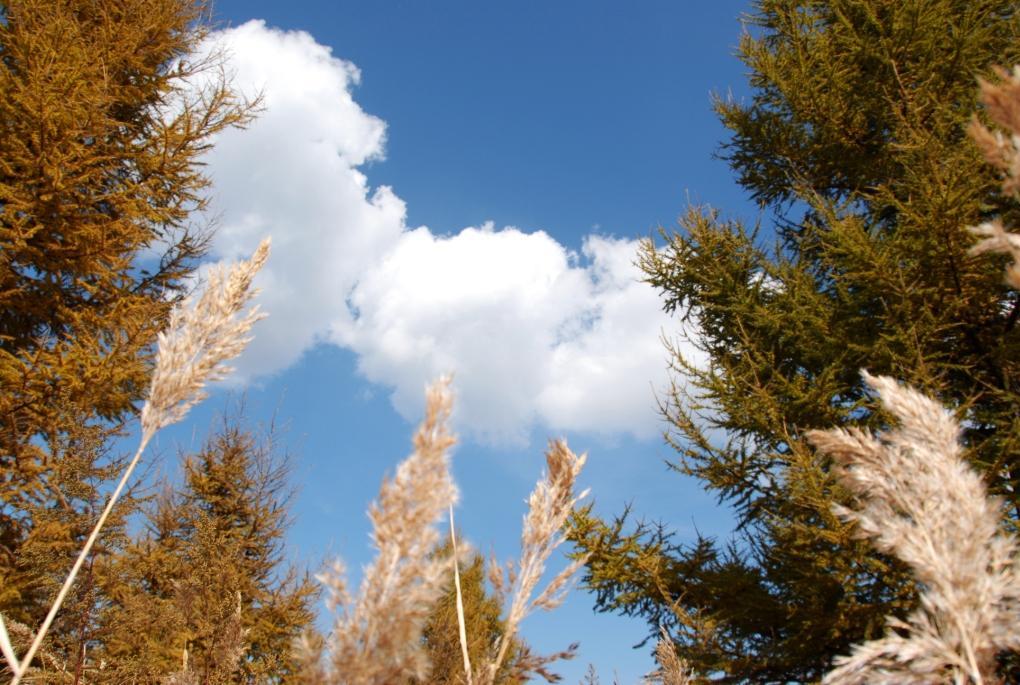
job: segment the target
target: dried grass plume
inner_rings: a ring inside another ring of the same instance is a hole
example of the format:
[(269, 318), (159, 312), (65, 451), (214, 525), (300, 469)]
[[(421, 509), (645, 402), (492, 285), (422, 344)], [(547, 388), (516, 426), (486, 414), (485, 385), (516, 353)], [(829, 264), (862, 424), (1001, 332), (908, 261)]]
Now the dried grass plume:
[(172, 310), (167, 328), (159, 334), (155, 365), (147, 400), (141, 412), (141, 434), (138, 447), (106, 504), (26, 653), (19, 662), (0, 616), (0, 651), (14, 675), (10, 685), (17, 685), (27, 673), (53, 621), (97, 539), (108, 517), (123, 491), (149, 442), (161, 428), (181, 419), (189, 409), (205, 397), (203, 386), (227, 375), (230, 370), (224, 363), (239, 354), (249, 342), (249, 330), (262, 316), (255, 306), (245, 314), (240, 313), (256, 293), (251, 287), (253, 278), (269, 257), (270, 243), (268, 237), (259, 246), (250, 260), (240, 262), (230, 267), (218, 266), (211, 269), (204, 291), (192, 307), (190, 297)]
[(692, 685), (695, 681), (694, 673), (689, 663), (678, 654), (675, 643), (666, 630), (662, 627), (660, 638), (656, 646), (656, 658), (660, 668), (645, 681), (649, 683), (660, 683), (664, 685)]
[(257, 248), (250, 260), (241, 262), (229, 268), (218, 264), (208, 271), (206, 288), (192, 307), (190, 302), (173, 309), (167, 329), (159, 334), (157, 356), (147, 401), (141, 413), (143, 432), (152, 433), (183, 418), (190, 408), (206, 397), (205, 386), (227, 376), (232, 371), (224, 362), (237, 356), (250, 341), (249, 333), (253, 325), (264, 316), (255, 306), (242, 316), (237, 316), (257, 291), (251, 288), (251, 282), (269, 257), (270, 242), (267, 237)]
[[(587, 490), (575, 496), (574, 492), (577, 479), (588, 456), (574, 454), (563, 440), (550, 441), (546, 455), (547, 471), (529, 497), (529, 508), (523, 522), (520, 559), (515, 564), (509, 564), (505, 571), (494, 560), (489, 563), (488, 576), (497, 596), (504, 605), (512, 591), (503, 633), (492, 656), (479, 669), (472, 681), (480, 685), (492, 685), (523, 619), (535, 609), (553, 610), (561, 604), (578, 570), (587, 560), (586, 556), (575, 560), (552, 579), (546, 587), (533, 598), (550, 556), (564, 541), (562, 531), (567, 518), (577, 503), (588, 494)], [(573, 657), (576, 644), (564, 651), (547, 657), (530, 654), (518, 664), (520, 669), (541, 675), (548, 680), (557, 678), (546, 671), (545, 666), (555, 660)]]
[(982, 684), (996, 682), (996, 653), (1020, 648), (1020, 633), (1016, 629), (1020, 606), (1020, 577), (1016, 563), (1017, 541), (1000, 530), (1001, 502), (989, 496), (981, 477), (964, 462), (958, 422), (938, 403), (888, 377), (874, 377), (863, 371), (864, 379), (878, 394), (885, 409), (898, 419), (900, 425), (878, 436), (857, 428), (809, 432), (808, 439), (821, 451), (834, 458), (838, 480), (860, 500), (858, 509), (839, 508), (837, 514), (857, 524), (862, 535), (871, 539), (880, 551), (897, 556), (911, 567), (922, 589), (919, 608), (904, 621), (889, 618), (886, 636), (857, 646), (851, 655), (837, 659), (835, 668), (823, 681), (828, 684), (898, 683), (902, 684), (944, 682)]
[(449, 469), (448, 451), (456, 441), (448, 427), (452, 401), (449, 379), (442, 379), (427, 390), (426, 417), (414, 437), (414, 451), (398, 467), (393, 478), (383, 482), (378, 498), (369, 510), (377, 556), (367, 568), (357, 597), (352, 599), (346, 585), (344, 568), (340, 561), (319, 577), (330, 592), (330, 608), (338, 614), (331, 634), (326, 640), (324, 659), (320, 648), (307, 640), (299, 648), (305, 682), (312, 684), (383, 685), (404, 682), (409, 678), (426, 679), (430, 663), (420, 638), (426, 620), (448, 577), (451, 560), (431, 554), (440, 539), (436, 523), (458, 497)]
[[(970, 127), (970, 133), (988, 162), (999, 170), (1003, 176), (1002, 190), (1007, 195), (1020, 196), (1020, 66), (1015, 66), (1012, 72), (998, 68), (999, 83), (980, 81), (981, 101), (989, 118), (999, 129), (989, 129), (975, 115)], [(1015, 289), (1020, 289), (1020, 235), (1008, 232), (1000, 221), (994, 220), (969, 229), (981, 239), (971, 250), (972, 254), (999, 252), (1009, 254), (1014, 260), (1007, 268), (1006, 279), (1008, 284)]]

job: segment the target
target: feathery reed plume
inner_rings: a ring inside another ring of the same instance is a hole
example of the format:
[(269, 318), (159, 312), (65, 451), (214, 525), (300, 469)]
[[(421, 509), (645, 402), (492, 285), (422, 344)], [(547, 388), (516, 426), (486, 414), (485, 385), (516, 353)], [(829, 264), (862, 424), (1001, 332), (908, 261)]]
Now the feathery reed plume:
[(946, 682), (979, 684), (995, 682), (996, 652), (1020, 648), (1020, 634), (1015, 630), (1020, 606), (1020, 571), (1016, 566), (1017, 541), (999, 530), (1000, 502), (989, 496), (979, 475), (963, 461), (959, 425), (948, 411), (929, 398), (886, 377), (874, 377), (862, 371), (864, 379), (878, 394), (884, 406), (901, 424), (878, 437), (858, 428), (808, 432), (807, 437), (818, 449), (834, 458), (838, 480), (860, 499), (860, 509), (839, 508), (836, 513), (859, 526), (862, 535), (873, 539), (876, 548), (904, 560), (913, 570), (922, 588), (919, 608), (904, 621), (890, 617), (886, 636), (857, 646), (851, 655), (839, 658), (824, 682), (829, 684)]
[[(1020, 196), (1020, 66), (1016, 66), (1011, 73), (1003, 69), (996, 69), (1001, 82), (996, 83), (980, 80), (981, 101), (991, 121), (1006, 131), (1007, 135), (1001, 130), (990, 130), (975, 115), (970, 127), (970, 133), (988, 162), (1003, 173), (1002, 191), (1007, 195)], [(1013, 259), (1013, 263), (1007, 268), (1006, 279), (1008, 284), (1015, 289), (1020, 289), (1020, 235), (1006, 231), (1002, 223), (996, 220), (968, 229), (982, 239), (971, 249), (972, 254), (991, 252), (1008, 253)]]
[(664, 685), (691, 685), (695, 682), (693, 673), (688, 662), (678, 654), (675, 643), (663, 626), (660, 630), (660, 637), (656, 646), (656, 659), (659, 664), (659, 669), (646, 679), (646, 683), (660, 683)]
[(251, 340), (248, 334), (253, 324), (265, 316), (254, 307), (241, 317), (236, 316), (256, 293), (251, 287), (252, 281), (269, 256), (270, 241), (267, 237), (257, 248), (250, 260), (241, 262), (228, 269), (218, 265), (209, 270), (205, 291), (193, 306), (178, 306), (173, 309), (167, 329), (159, 334), (157, 356), (147, 401), (141, 412), (142, 433), (152, 435), (161, 428), (181, 420), (190, 408), (207, 397), (203, 386), (226, 377), (233, 370), (223, 363), (237, 356)]
[(231, 371), (223, 363), (238, 355), (249, 341), (248, 331), (263, 316), (255, 306), (241, 317), (237, 316), (256, 293), (251, 287), (252, 279), (268, 258), (271, 243), (267, 237), (259, 246), (250, 260), (240, 262), (230, 267), (216, 266), (210, 270), (205, 290), (192, 307), (190, 297), (172, 310), (167, 328), (159, 334), (155, 365), (146, 402), (141, 413), (141, 435), (138, 448), (128, 464), (57, 595), (43, 623), (22, 660), (18, 663), (0, 617), (0, 649), (14, 675), (10, 685), (18, 685), (27, 671), (77, 575), (92, 549), (105, 522), (119, 498), (148, 443), (159, 429), (182, 419), (189, 409), (205, 397), (204, 386), (227, 375)]
[(366, 568), (358, 597), (352, 602), (345, 584), (343, 566), (338, 564), (319, 578), (330, 592), (330, 608), (338, 613), (333, 631), (327, 641), (328, 663), (324, 663), (318, 648), (306, 640), (299, 650), (305, 682), (353, 685), (391, 685), (411, 678), (426, 679), (430, 664), (420, 638), (426, 620), (447, 579), (450, 559), (432, 553), (440, 537), (436, 524), (458, 495), (449, 471), (448, 450), (456, 441), (447, 428), (452, 405), (449, 379), (442, 379), (427, 390), (426, 417), (415, 436), (413, 453), (399, 465), (393, 478), (383, 482), (378, 499), (369, 509), (377, 558)]
[(995, 70), (1000, 82), (993, 83), (983, 79), (979, 79), (980, 99), (985, 111), (992, 122), (1008, 132), (1009, 138), (1005, 137), (1002, 132), (989, 130), (975, 114), (970, 126), (970, 133), (988, 162), (1004, 173), (1003, 192), (1009, 195), (1020, 193), (1020, 113), (1020, 66), (1015, 66), (1012, 73), (1000, 67)]
[(588, 668), (580, 685), (600, 685), (600, 680), (596, 669), (593, 664), (589, 664)]
[[(517, 565), (508, 564), (505, 582), (502, 569), (494, 562), (490, 563), (488, 575), (498, 597), (505, 602), (508, 589), (514, 590), (504, 628), (494, 654), (479, 670), (474, 681), (481, 685), (492, 685), (518, 630), (520, 622), (536, 608), (552, 610), (561, 604), (576, 572), (587, 560), (586, 556), (574, 561), (558, 574), (533, 601), (532, 596), (545, 568), (545, 564), (551, 553), (565, 541), (561, 532), (567, 518), (576, 504), (588, 494), (587, 490), (575, 497), (574, 490), (576, 480), (586, 460), (587, 455), (576, 456), (562, 439), (550, 442), (546, 455), (548, 471), (543, 479), (538, 482), (529, 499), (529, 509), (524, 518), (521, 543), (522, 553)], [(576, 644), (566, 651), (549, 657), (529, 657), (520, 665), (549, 679), (556, 677), (544, 672), (544, 665), (556, 659), (572, 657)]]
[(971, 254), (978, 254), (990, 252), (1008, 253), (1015, 261), (1006, 268), (1006, 280), (1010, 287), (1020, 290), (1020, 235), (1005, 230), (1001, 221), (996, 220), (968, 228), (970, 232), (982, 239), (970, 249)]

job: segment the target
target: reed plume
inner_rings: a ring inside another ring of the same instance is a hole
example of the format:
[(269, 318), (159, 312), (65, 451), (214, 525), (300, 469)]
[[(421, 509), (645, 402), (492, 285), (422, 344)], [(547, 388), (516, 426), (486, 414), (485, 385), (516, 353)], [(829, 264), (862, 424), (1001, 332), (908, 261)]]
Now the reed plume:
[[(1020, 196), (1020, 66), (1015, 66), (1012, 72), (1001, 69), (997, 69), (998, 83), (981, 80), (980, 85), (981, 92), (980, 99), (989, 118), (1000, 129), (991, 129), (983, 124), (976, 115), (971, 124), (970, 133), (988, 162), (999, 170), (1003, 177), (1002, 190), (1007, 195)], [(968, 229), (981, 239), (971, 250), (972, 254), (991, 252), (1007, 253), (1014, 260), (1006, 269), (1006, 281), (1013, 289), (1020, 289), (1020, 235), (1007, 231), (1001, 221), (993, 220)]]
[(660, 668), (644, 678), (643, 683), (646, 685), (656, 684), (667, 685), (693, 685), (696, 677), (688, 661), (679, 655), (674, 641), (663, 626), (660, 630), (660, 637), (656, 645), (655, 656)]
[(999, 682), (995, 676), (997, 652), (1020, 648), (1020, 634), (1015, 630), (1020, 608), (1020, 574), (1016, 565), (1017, 540), (999, 530), (1002, 502), (989, 496), (981, 477), (964, 462), (958, 422), (940, 404), (888, 377), (875, 377), (863, 372), (864, 380), (877, 392), (885, 409), (899, 421), (899, 426), (877, 436), (858, 428), (810, 431), (807, 438), (820, 450), (833, 458), (838, 481), (858, 498), (858, 508), (839, 507), (837, 512), (843, 519), (856, 523), (862, 536), (869, 537), (880, 551), (896, 556), (911, 567), (921, 587), (920, 606), (905, 621), (889, 617), (886, 636), (857, 646), (850, 655), (836, 659), (836, 668), (823, 679), (829, 685), (944, 682), (982, 684)]
[(26, 653), (19, 662), (0, 616), (0, 650), (14, 675), (10, 685), (18, 685), (27, 672), (77, 575), (90, 553), (108, 517), (127, 484), (147, 445), (158, 430), (183, 418), (189, 409), (205, 397), (204, 386), (231, 373), (225, 362), (239, 354), (250, 340), (248, 334), (252, 326), (263, 316), (255, 306), (242, 316), (241, 312), (257, 291), (251, 288), (253, 278), (269, 257), (270, 243), (268, 237), (259, 246), (250, 260), (240, 262), (230, 267), (218, 265), (210, 269), (205, 289), (195, 302), (190, 297), (173, 308), (167, 327), (158, 337), (155, 365), (146, 402), (141, 413), (141, 434), (138, 447), (99, 517)]
[(439, 540), (438, 521), (458, 497), (449, 469), (448, 451), (456, 441), (448, 427), (452, 403), (449, 379), (442, 379), (427, 390), (426, 416), (414, 437), (412, 454), (399, 465), (393, 478), (384, 481), (377, 500), (368, 511), (373, 527), (372, 539), (378, 554), (366, 570), (356, 599), (347, 590), (344, 567), (340, 561), (319, 577), (330, 593), (329, 606), (337, 615), (331, 635), (326, 640), (325, 651), (307, 638), (299, 647), (303, 681), (311, 684), (390, 685), (412, 678), (423, 679), (428, 675), (429, 661), (420, 637), (431, 608), (442, 592), (450, 569), (450, 558), (432, 554)]
[[(537, 597), (532, 598), (544, 572), (549, 557), (564, 541), (562, 531), (567, 518), (577, 503), (589, 494), (587, 490), (576, 496), (574, 492), (577, 478), (587, 458), (585, 454), (578, 456), (571, 451), (564, 440), (550, 441), (546, 454), (547, 471), (530, 495), (528, 512), (524, 516), (521, 543), (521, 556), (515, 565), (509, 563), (506, 572), (494, 561), (490, 562), (488, 571), (489, 579), (499, 599), (506, 605), (508, 594), (512, 591), (503, 632), (492, 656), (478, 670), (472, 681), (480, 685), (492, 685), (523, 619), (535, 609), (553, 610), (561, 604), (576, 573), (587, 560), (585, 556), (574, 561), (553, 578)], [(527, 655), (517, 663), (519, 671), (536, 673), (551, 681), (557, 678), (544, 669), (552, 661), (573, 656), (576, 644), (566, 650), (551, 656)]]

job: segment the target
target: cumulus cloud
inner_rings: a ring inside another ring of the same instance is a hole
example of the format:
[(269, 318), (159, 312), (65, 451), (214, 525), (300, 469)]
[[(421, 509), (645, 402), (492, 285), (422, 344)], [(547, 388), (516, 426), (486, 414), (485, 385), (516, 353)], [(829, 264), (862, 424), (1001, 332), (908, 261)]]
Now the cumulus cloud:
[(230, 259), (251, 250), (263, 235), (272, 234), (275, 252), (260, 281), (262, 307), (272, 315), (260, 325), (253, 345), (239, 361), (239, 372), (250, 378), (283, 371), (315, 344), (336, 344), (356, 352), (360, 374), (391, 391), (394, 408), (412, 420), (419, 414), (424, 382), (446, 371), (456, 372), (460, 430), (491, 441), (524, 441), (536, 423), (547, 429), (652, 435), (658, 427), (652, 388), (665, 385), (665, 357), (658, 334), (670, 325), (655, 294), (633, 266), (636, 242), (591, 235), (576, 254), (545, 232), (482, 225), (439, 236), (427, 227), (408, 228), (404, 202), (388, 187), (371, 188), (361, 167), (384, 156), (385, 123), (362, 110), (353, 97), (360, 71), (303, 32), (281, 32), (256, 21), (214, 34), (211, 39), (228, 50), (237, 88), (265, 94), (265, 111), (248, 131), (221, 134), (207, 160), (214, 183), (213, 211), (220, 218), (213, 254)]
[(663, 378), (663, 351), (657, 337), (664, 322), (656, 294), (639, 280), (634, 265), (635, 242), (589, 236), (580, 255), (573, 254), (544, 232), (525, 233), (513, 228), (496, 231), (490, 226), (466, 229), (451, 237), (439, 237), (422, 228), (406, 233), (396, 247), (355, 287), (350, 300), (359, 313), (351, 329), (335, 328), (334, 339), (359, 352), (361, 370), (369, 379), (396, 388), (393, 401), (400, 412), (412, 416), (418, 409), (421, 385), (429, 378), (450, 369), (456, 369), (462, 422), (493, 440), (522, 440), (529, 425), (537, 420), (551, 428), (646, 434), (654, 430), (655, 417), (651, 384)]

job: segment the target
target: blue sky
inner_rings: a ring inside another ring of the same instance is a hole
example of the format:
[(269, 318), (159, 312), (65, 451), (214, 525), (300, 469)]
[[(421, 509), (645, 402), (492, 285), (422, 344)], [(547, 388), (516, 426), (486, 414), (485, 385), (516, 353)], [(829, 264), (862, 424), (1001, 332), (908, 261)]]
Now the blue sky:
[[(525, 500), (544, 463), (545, 439), (560, 436), (591, 456), (582, 479), (603, 514), (612, 515), (632, 501), (636, 514), (668, 522), (683, 540), (699, 531), (725, 536), (730, 516), (694, 483), (668, 471), (654, 391), (668, 381), (660, 336), (679, 330), (633, 266), (635, 240), (670, 225), (692, 200), (753, 220), (757, 212), (734, 182), (726, 164), (711, 156), (726, 135), (711, 110), (711, 93), (747, 94), (743, 67), (733, 55), (747, 3), (739, 2), (274, 2), (219, 0), (214, 9), (222, 30), (211, 39), (227, 47), (238, 88), (265, 94), (266, 111), (249, 130), (221, 135), (206, 161), (214, 182), (212, 212), (219, 226), (211, 257), (229, 260), (249, 253), (264, 235), (273, 235), (274, 254), (261, 280), (261, 304), (271, 317), (255, 328), (256, 341), (239, 361), (233, 390), (219, 390), (184, 423), (158, 438), (162, 454), (199, 446), (215, 416), (243, 386), (250, 421), (276, 419), (294, 463), (295, 521), (289, 540), (291, 555), (314, 566), (338, 554), (355, 570), (370, 559), (366, 510), (382, 479), (406, 455), (427, 379), (452, 370), (457, 394), (454, 472), (462, 492), (457, 522), (476, 547), (505, 559), (516, 555)], [(578, 590), (559, 611), (526, 619), (523, 634), (538, 650), (554, 651), (579, 640), (579, 658), (559, 668), (567, 683), (577, 683), (591, 662), (606, 681), (633, 683), (653, 666), (648, 649), (630, 649), (647, 630), (642, 622), (592, 612), (592, 597)]]

